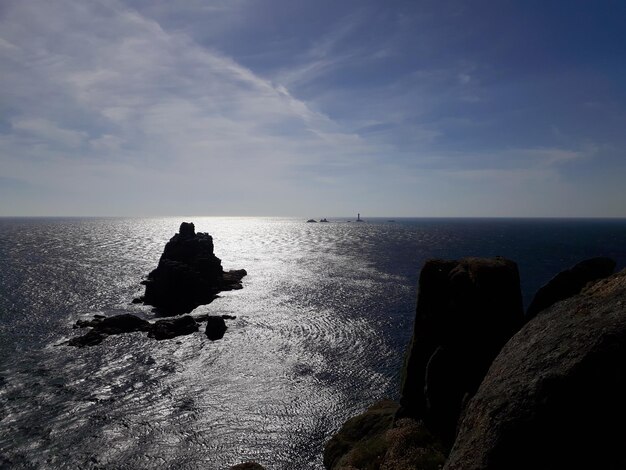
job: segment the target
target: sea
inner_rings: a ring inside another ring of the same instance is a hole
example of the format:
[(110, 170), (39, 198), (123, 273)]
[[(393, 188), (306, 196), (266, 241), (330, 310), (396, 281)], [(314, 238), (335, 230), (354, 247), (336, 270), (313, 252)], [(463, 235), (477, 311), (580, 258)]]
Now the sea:
[[(0, 218), (0, 467), (20, 469), (223, 469), (251, 459), (270, 469), (293, 470), (322, 469), (323, 445), (344, 421), (383, 397), (398, 399), (401, 367), (412, 330), (420, 268), (427, 259), (503, 256), (518, 262), (524, 301), (527, 307), (535, 291), (557, 273), (588, 257), (603, 256), (614, 258), (620, 270), (626, 266), (626, 219), (366, 219), (360, 224), (349, 218), (329, 219), (329, 223), (306, 223), (306, 218), (171, 217), (167, 218)], [(233, 315), (224, 338), (213, 343), (201, 332), (164, 341), (149, 339), (143, 332), (112, 336), (97, 346), (78, 349), (64, 344), (82, 331), (71, 328), (78, 319), (129, 313), (151, 320), (155, 315), (149, 306), (130, 303), (143, 292), (141, 281), (156, 266), (164, 246), (183, 221), (194, 222), (197, 231), (210, 233), (224, 269), (247, 269), (243, 290), (225, 292), (209, 305), (198, 307), (192, 314)]]

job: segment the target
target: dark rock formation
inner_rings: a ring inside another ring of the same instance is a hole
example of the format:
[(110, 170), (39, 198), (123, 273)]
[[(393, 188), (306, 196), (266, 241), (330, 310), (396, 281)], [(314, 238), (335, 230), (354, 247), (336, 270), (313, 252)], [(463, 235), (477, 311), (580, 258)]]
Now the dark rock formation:
[(149, 331), (151, 326), (149, 322), (131, 314), (122, 314), (113, 316), (92, 320), (92, 324), (93, 328), (104, 334), (112, 335), (140, 331)]
[(194, 317), (187, 315), (179, 317), (159, 320), (153, 323), (130, 314), (124, 314), (108, 317), (96, 315), (90, 320), (78, 320), (73, 328), (91, 328), (86, 334), (69, 340), (66, 344), (78, 347), (93, 346), (101, 343), (107, 336), (138, 331), (147, 332), (149, 337), (159, 340), (168, 339), (183, 335), (187, 335), (198, 331), (199, 327), (198, 322), (207, 322), (206, 335), (212, 341), (222, 338), (227, 328), (224, 319), (236, 319), (236, 316), (227, 315), (217, 316), (201, 315)]
[(92, 329), (84, 335), (70, 339), (68, 342), (69, 345), (78, 347), (93, 346), (102, 342), (107, 336), (138, 331), (149, 331), (151, 328), (151, 323), (131, 314), (123, 314), (110, 317), (105, 317), (97, 315), (91, 320), (78, 320), (74, 327), (79, 328), (91, 327)]
[(198, 331), (199, 327), (197, 322), (190, 315), (186, 315), (176, 318), (159, 320), (154, 323), (149, 333), (149, 337), (152, 337), (158, 340), (170, 339), (178, 336), (191, 334)]
[(246, 275), (246, 270), (223, 271), (220, 259), (215, 256), (212, 237), (206, 233), (196, 233), (193, 223), (182, 222), (178, 234), (174, 235), (166, 245), (157, 267), (148, 275), (148, 279), (142, 283), (146, 286), (145, 294), (141, 300), (146, 304), (153, 305), (159, 311), (168, 315), (176, 315), (190, 312), (198, 306), (203, 304), (207, 304), (214, 300), (220, 291), (242, 289), (241, 279)]
[(208, 338), (213, 341), (217, 340), (222, 339), (224, 335), (227, 328), (225, 323), (224, 318), (215, 316), (208, 316), (206, 320), (207, 321), (205, 333)]
[(578, 294), (590, 282), (610, 276), (614, 272), (616, 264), (612, 259), (604, 257), (597, 257), (582, 261), (571, 268), (558, 274), (545, 285), (538, 290), (527, 310), (526, 317), (527, 321), (543, 310), (557, 302)]
[(506, 345), (491, 366), (478, 391), (469, 404), (460, 425), (458, 436), (450, 455), (445, 470), (530, 469), (626, 469), (626, 454), (622, 451), (626, 438), (626, 324), (626, 270), (585, 288), (582, 293), (552, 306), (526, 324)]
[(311, 219), (307, 220), (307, 223), (316, 223), (318, 222), (314, 219)]
[(265, 470), (265, 468), (259, 464), (255, 462), (245, 462), (231, 467), (230, 470)]
[(407, 416), (423, 420), (429, 429), (450, 446), (453, 441), (459, 415), (468, 398), (474, 394), (492, 361), (506, 342), (521, 326), (523, 319), (523, 311), (518, 268), (514, 262), (499, 257), (491, 259), (467, 258), (457, 261), (429, 260), (421, 271), (413, 338), (406, 359), (402, 388), (401, 408), (397, 417)]

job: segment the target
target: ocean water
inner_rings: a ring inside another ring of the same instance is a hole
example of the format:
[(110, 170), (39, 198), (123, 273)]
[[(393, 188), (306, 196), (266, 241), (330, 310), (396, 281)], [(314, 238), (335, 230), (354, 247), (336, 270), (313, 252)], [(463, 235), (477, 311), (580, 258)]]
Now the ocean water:
[[(626, 267), (626, 220), (467, 219), (374, 219), (358, 224), (339, 219), (327, 224), (308, 224), (299, 219), (257, 218), (193, 218), (143, 219), (91, 218), (0, 218), (0, 466), (8, 468), (144, 468), (223, 469), (245, 460), (256, 460), (270, 469), (322, 469), (322, 445), (347, 418), (363, 410), (369, 403), (384, 397), (398, 398), (401, 362), (411, 334), (419, 270), (425, 259), (504, 255), (518, 262), (526, 306), (537, 288), (558, 272), (583, 259), (601, 254), (616, 259), (619, 269)], [(164, 245), (183, 220), (194, 221), (197, 231), (207, 231), (214, 236), (215, 250), (225, 269), (247, 269), (243, 290), (224, 293), (210, 305), (200, 307), (193, 312), (236, 315), (223, 339), (212, 343), (201, 333), (158, 342), (138, 333), (110, 337), (97, 347), (78, 349), (61, 344), (79, 332), (71, 328), (76, 320), (97, 314), (110, 315), (127, 312), (153, 319), (150, 307), (129, 303), (142, 292), (141, 280), (157, 263)]]

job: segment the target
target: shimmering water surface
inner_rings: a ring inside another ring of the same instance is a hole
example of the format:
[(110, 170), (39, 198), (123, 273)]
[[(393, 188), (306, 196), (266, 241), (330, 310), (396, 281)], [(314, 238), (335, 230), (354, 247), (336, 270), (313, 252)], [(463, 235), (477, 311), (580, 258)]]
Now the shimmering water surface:
[[(429, 257), (505, 256), (518, 261), (526, 305), (535, 290), (557, 272), (591, 255), (613, 256), (621, 269), (626, 265), (626, 222), (622, 220), (427, 220), (423, 219), (373, 220), (360, 224), (337, 220), (327, 224), (307, 224), (297, 219), (197, 218), (148, 219), (0, 219), (0, 466), (19, 468), (159, 468), (222, 469), (251, 458), (271, 469), (320, 469), (323, 444), (346, 419), (381, 397), (397, 398), (402, 357), (411, 333), (419, 268)], [(222, 341), (210, 342), (202, 332), (157, 343), (140, 333), (110, 337), (97, 347), (78, 349), (59, 344), (79, 333), (71, 328), (75, 320), (95, 314), (110, 315), (127, 312), (153, 319), (150, 308), (129, 302), (142, 293), (140, 281), (156, 265), (165, 243), (177, 230), (181, 220), (194, 221), (197, 230), (213, 234), (216, 254), (226, 269), (247, 269), (243, 290), (224, 293), (210, 305), (197, 308), (195, 313), (236, 315)]]

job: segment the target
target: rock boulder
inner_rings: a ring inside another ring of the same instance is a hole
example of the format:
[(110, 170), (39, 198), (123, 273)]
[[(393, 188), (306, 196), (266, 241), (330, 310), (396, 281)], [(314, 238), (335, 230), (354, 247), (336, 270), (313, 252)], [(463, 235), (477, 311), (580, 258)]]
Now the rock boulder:
[(213, 341), (217, 340), (222, 339), (226, 331), (227, 327), (223, 317), (213, 316), (208, 316), (206, 319), (207, 324), (206, 325), (205, 333), (208, 338)]
[(552, 469), (626, 469), (626, 454), (622, 451), (626, 438), (626, 324), (626, 270), (585, 288), (579, 295), (552, 305), (526, 324), (504, 347), (491, 366), (478, 391), (470, 402), (461, 422), (457, 438), (446, 465), (445, 470)]

